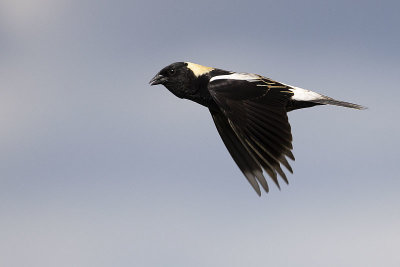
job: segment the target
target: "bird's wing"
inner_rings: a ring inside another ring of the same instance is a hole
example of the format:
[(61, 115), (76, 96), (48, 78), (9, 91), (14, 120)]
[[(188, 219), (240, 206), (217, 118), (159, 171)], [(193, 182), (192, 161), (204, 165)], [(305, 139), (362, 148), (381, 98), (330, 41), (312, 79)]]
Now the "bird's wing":
[(228, 150), (235, 161), (255, 190), (260, 196), (260, 191), (256, 179), (268, 193), (268, 185), (262, 174), (263, 168), (279, 188), (277, 173), (281, 176), (286, 183), (289, 183), (280, 165), (284, 166), (292, 173), (292, 169), (285, 157), (295, 160), (292, 151), (292, 141), (291, 128), (288, 121), (286, 109), (286, 105), (293, 93), (289, 90), (291, 87), (271, 80), (258, 75), (241, 73), (233, 73), (229, 75), (214, 76), (210, 81), (208, 87), (210, 93), (221, 111), (211, 111), (212, 115), (217, 128)]

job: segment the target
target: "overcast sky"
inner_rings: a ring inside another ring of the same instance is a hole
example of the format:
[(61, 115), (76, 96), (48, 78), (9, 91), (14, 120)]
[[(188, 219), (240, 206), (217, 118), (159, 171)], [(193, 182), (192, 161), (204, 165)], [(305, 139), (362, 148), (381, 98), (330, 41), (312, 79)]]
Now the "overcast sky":
[[(400, 22), (398, 1), (217, 1), (39, 0), (0, 0), (0, 266), (14, 267), (127, 266), (171, 266), (175, 267), (200, 266), (400, 266), (400, 228), (399, 127)], [(176, 98), (162, 86), (150, 87), (147, 82), (163, 67), (175, 61), (188, 61), (234, 71), (258, 73), (282, 82), (313, 90), (338, 99), (368, 106), (369, 110), (359, 111), (336, 107), (317, 107), (290, 113), (296, 161), (292, 163), (294, 174), (288, 176), (290, 183), (259, 198), (231, 159), (220, 138), (206, 109), (194, 103)]]

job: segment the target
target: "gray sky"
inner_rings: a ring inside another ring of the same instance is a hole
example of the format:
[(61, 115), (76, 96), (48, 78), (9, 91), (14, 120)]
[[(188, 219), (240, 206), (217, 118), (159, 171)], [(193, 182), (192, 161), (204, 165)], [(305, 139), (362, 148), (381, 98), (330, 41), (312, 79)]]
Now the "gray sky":
[[(398, 173), (400, 127), (398, 121), (399, 107), (400, 39), (397, 1), (205, 1), (193, 3), (188, 1), (0, 0), (0, 252), (0, 266), (146, 266), (385, 266), (400, 266), (400, 181)], [(159, 69), (175, 61), (189, 61), (230, 70), (257, 73), (342, 100), (358, 103), (370, 108), (364, 112), (336, 107), (318, 107), (289, 114), (294, 138), (294, 174), (289, 176), (290, 184), (259, 198), (237, 168), (221, 141), (206, 109), (194, 103), (176, 98), (163, 87), (149, 87), (148, 82)]]

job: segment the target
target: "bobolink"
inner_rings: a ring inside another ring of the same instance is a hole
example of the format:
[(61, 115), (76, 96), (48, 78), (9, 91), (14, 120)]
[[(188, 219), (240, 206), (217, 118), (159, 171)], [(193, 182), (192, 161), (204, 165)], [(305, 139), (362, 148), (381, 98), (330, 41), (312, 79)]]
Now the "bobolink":
[(341, 101), (307, 90), (275, 81), (259, 75), (247, 73), (238, 73), (215, 68), (207, 67), (188, 62), (178, 62), (165, 67), (150, 81), (151, 85), (162, 84), (177, 97), (191, 100), (207, 107), (210, 111), (217, 129), (230, 154), (258, 195), (261, 195), (259, 183), (267, 193), (269, 189), (266, 179), (263, 175), (263, 169), (280, 189), (277, 174), (281, 176), (284, 181), (288, 183), (287, 177), (281, 168), (281, 164), (292, 173), (292, 169), (286, 158), (295, 160), (292, 151), (292, 137), (290, 125), (288, 121), (287, 112), (298, 109), (327, 104), (359, 109), (365, 109), (359, 105)]

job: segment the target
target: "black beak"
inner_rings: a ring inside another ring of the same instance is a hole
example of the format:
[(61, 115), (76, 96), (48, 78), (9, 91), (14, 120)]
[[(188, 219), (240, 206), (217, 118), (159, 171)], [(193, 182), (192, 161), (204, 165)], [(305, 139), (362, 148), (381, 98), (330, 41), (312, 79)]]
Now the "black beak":
[(149, 83), (150, 85), (154, 85), (163, 84), (167, 79), (168, 78), (160, 74), (158, 74), (154, 76)]

